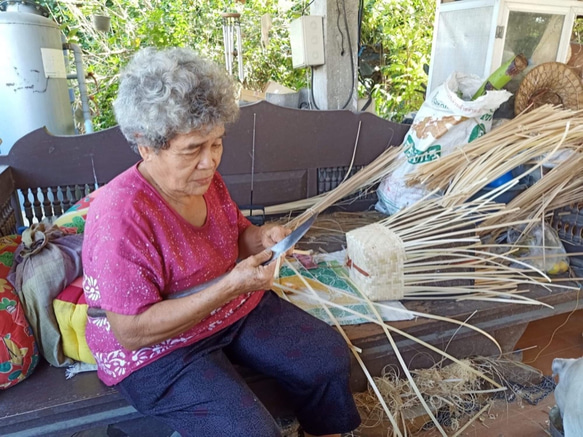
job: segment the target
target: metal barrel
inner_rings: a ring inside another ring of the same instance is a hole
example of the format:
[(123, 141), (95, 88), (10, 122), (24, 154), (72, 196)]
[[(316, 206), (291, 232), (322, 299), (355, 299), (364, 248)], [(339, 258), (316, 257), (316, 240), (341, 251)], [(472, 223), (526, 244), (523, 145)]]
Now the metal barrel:
[(52, 20), (41, 15), (38, 8), (31, 7), (32, 2), (2, 2), (4, 6), (0, 12), (0, 141), (0, 154), (7, 154), (16, 141), (24, 135), (40, 127), (46, 126), (51, 133), (57, 135), (73, 135), (75, 130), (67, 83), (60, 28)]

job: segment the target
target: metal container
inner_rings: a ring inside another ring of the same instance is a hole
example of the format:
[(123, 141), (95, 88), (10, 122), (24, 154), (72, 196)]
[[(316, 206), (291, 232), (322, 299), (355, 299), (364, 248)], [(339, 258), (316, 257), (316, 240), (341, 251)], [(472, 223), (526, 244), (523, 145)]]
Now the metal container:
[(32, 1), (4, 1), (0, 3), (0, 141), (0, 154), (7, 154), (16, 141), (24, 135), (45, 125), (52, 134), (61, 135), (73, 135), (75, 130), (67, 83), (65, 63), (62, 47), (61, 33), (57, 24), (42, 14), (47, 12)]
[(555, 404), (549, 413), (549, 425), (550, 433), (551, 437), (564, 437), (563, 424), (561, 414), (559, 408)]

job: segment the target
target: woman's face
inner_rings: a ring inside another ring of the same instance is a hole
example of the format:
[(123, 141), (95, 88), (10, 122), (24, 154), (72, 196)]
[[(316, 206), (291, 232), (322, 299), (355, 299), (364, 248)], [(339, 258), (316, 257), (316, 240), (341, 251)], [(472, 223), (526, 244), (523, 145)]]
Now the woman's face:
[(178, 135), (169, 141), (169, 146), (156, 154), (152, 148), (139, 147), (147, 171), (157, 186), (163, 193), (172, 197), (195, 196), (201, 196), (205, 194), (220, 163), (222, 155), (222, 139), (225, 131), (224, 126), (220, 125), (208, 132), (199, 130), (184, 134)]

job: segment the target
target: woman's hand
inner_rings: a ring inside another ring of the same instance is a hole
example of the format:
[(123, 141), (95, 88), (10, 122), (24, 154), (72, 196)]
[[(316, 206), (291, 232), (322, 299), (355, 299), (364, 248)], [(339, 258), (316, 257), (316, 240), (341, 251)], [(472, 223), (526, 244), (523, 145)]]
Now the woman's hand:
[[(261, 230), (261, 243), (265, 249), (270, 248), (291, 233), (291, 230), (282, 226), (276, 225), (265, 225), (260, 228)], [(293, 248), (290, 248), (286, 254), (290, 256), (293, 252)]]
[[(260, 226), (252, 225), (248, 227), (239, 235), (239, 257), (243, 259), (256, 254), (266, 249), (270, 248), (290, 233), (292, 231), (284, 227), (271, 224)], [(286, 253), (290, 256), (293, 252), (293, 248)]]
[(152, 305), (142, 313), (137, 315), (125, 315), (106, 311), (107, 317), (118, 341), (127, 349), (134, 350), (155, 344), (181, 333), (198, 323), (219, 307), (227, 303), (237, 296), (249, 292), (261, 290), (268, 290), (272, 287), (276, 264), (262, 265), (271, 258), (271, 250), (265, 250), (247, 258), (236, 265), (224, 278), (201, 291), (178, 299), (166, 299)]
[(258, 254), (250, 256), (239, 263), (231, 270), (225, 279), (229, 281), (232, 285), (236, 295), (242, 294), (247, 292), (261, 290), (267, 290), (271, 288), (273, 284), (273, 280), (275, 272), (276, 263), (271, 263), (267, 265), (261, 265), (270, 260), (272, 253), (270, 250), (264, 250)]

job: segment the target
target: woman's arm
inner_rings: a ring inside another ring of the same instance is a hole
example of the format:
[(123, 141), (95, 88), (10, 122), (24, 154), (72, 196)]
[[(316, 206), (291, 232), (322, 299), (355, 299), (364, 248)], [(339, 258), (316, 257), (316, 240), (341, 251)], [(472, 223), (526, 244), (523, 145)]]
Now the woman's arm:
[(271, 251), (264, 250), (240, 262), (221, 280), (198, 293), (176, 299), (163, 300), (153, 305), (141, 314), (135, 315), (125, 315), (107, 311), (107, 317), (114, 334), (122, 346), (129, 350), (134, 350), (159, 343), (175, 336), (187, 330), (198, 323), (206, 317), (214, 310), (225, 304), (237, 296), (247, 292), (271, 288), (273, 282), (275, 263), (265, 266), (261, 265), (271, 257)]

